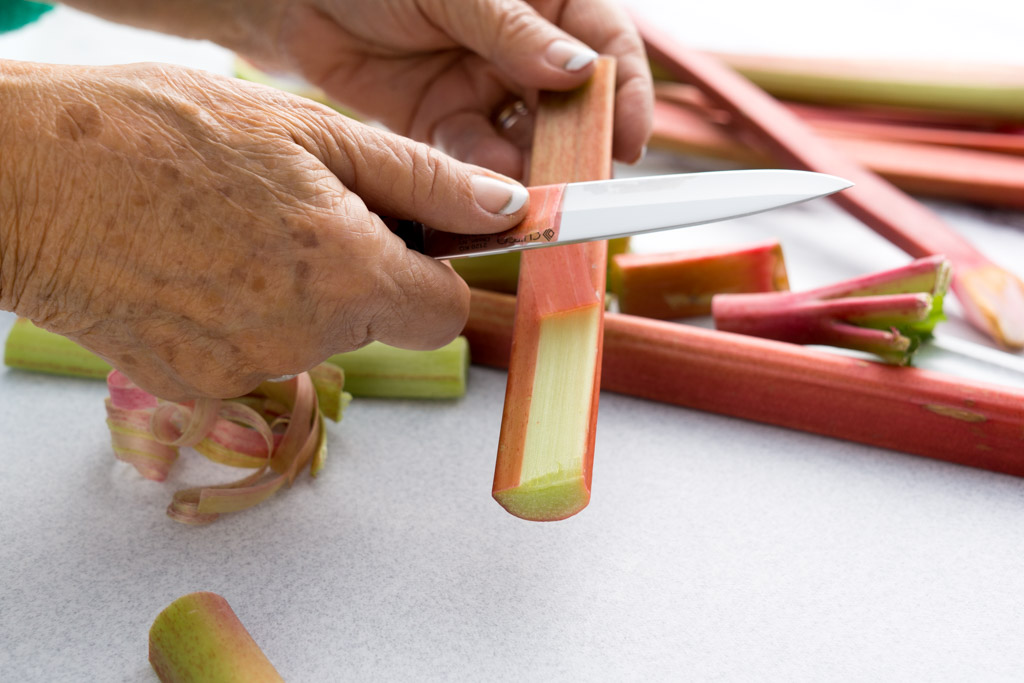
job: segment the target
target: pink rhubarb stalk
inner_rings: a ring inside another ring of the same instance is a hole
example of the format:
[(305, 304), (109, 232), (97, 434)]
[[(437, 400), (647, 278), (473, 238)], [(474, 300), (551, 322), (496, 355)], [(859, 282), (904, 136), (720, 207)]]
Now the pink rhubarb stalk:
[[(787, 343), (627, 315), (606, 313), (602, 373), (604, 390), (852, 441), (1024, 477), (1024, 391), (911, 367), (900, 367), (840, 355)], [(508, 295), (474, 290), (470, 318), (464, 333), (470, 341), (474, 362), (495, 367), (507, 367), (515, 300)]]
[(638, 19), (650, 57), (676, 80), (692, 83), (736, 118), (737, 123), (758, 136), (772, 155), (787, 166), (837, 175), (853, 182), (855, 186), (831, 198), (871, 228), (914, 257), (943, 254), (952, 261), (954, 273), (952, 286), (970, 322), (1004, 346), (1015, 349), (1024, 348), (1024, 281), (990, 260), (931, 211), (860, 165), (813, 133), (808, 126), (771, 96), (711, 56), (686, 48), (667, 35)]
[(820, 344), (857, 350), (877, 355), (890, 364), (907, 365), (922, 341), (930, 337), (935, 325), (941, 320), (942, 300), (949, 283), (950, 271), (948, 262), (940, 255), (917, 260), (901, 267), (802, 292), (789, 292), (717, 295), (713, 298), (712, 308), (716, 329), (800, 344)]
[(609, 289), (615, 294), (618, 310), (623, 313), (663, 319), (710, 315), (713, 295), (725, 293), (770, 292), (788, 289), (788, 280), (781, 245), (775, 240), (753, 244), (703, 249), (694, 249), (668, 253), (618, 254), (613, 257), (609, 277)]

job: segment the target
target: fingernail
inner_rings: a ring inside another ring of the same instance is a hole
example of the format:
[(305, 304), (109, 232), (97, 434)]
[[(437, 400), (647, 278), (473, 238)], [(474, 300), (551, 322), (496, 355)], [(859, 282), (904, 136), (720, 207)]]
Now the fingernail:
[(634, 161), (630, 162), (629, 166), (634, 166), (638, 165), (646, 159), (648, 149), (647, 145), (644, 145), (641, 150), (639, 155)]
[(488, 176), (479, 175), (473, 177), (472, 182), (474, 195), (478, 205), (486, 211), (503, 215), (509, 215), (519, 210), (526, 202), (529, 195), (525, 187), (516, 183), (507, 182)]
[(550, 63), (566, 71), (575, 72), (585, 68), (596, 60), (598, 55), (595, 51), (580, 44), (564, 40), (556, 40), (550, 44), (546, 51), (545, 56)]

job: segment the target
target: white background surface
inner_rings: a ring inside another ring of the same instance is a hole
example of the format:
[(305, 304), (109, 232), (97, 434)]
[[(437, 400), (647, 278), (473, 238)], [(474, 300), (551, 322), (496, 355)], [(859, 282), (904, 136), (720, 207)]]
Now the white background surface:
[[(186, 452), (167, 483), (147, 482), (112, 456), (103, 417), (104, 384), (0, 370), (0, 681), (156, 681), (146, 660), (146, 633), (157, 612), (180, 594), (206, 589), (224, 594), (287, 681), (390, 680), (710, 680), (1019, 681), (1024, 663), (1024, 482), (1006, 476), (608, 394), (602, 396), (591, 506), (563, 523), (533, 524), (510, 517), (489, 496), (504, 389), (504, 373), (474, 367), (468, 397), (449, 402), (355, 400), (340, 425), (331, 425), (329, 466), (315, 482), (306, 478), (264, 505), (197, 530), (173, 523), (163, 513), (173, 490), (220, 474)], [(692, 46), (736, 50), (991, 60), (1024, 64), (1024, 12), (1018, 2), (923, 2), (866, 0), (843, 6), (811, 1), (683, 3), (669, 0), (632, 2)], [(906, 257), (825, 201), (724, 224), (636, 240), (640, 250), (782, 238), (794, 289), (898, 264)], [(0, 38), (0, 57), (60, 62), (170, 61), (228, 73), (232, 57), (219, 48), (118, 28), (62, 8), (31, 29)], [(1024, 276), (1024, 214), (931, 203), (985, 251)], [(683, 168), (677, 160), (654, 155), (639, 171), (647, 173)], [(980, 341), (954, 314), (946, 332)], [(1020, 384), (1022, 378), (1003, 372), (989, 376)], [(0, 312), (0, 336), (14, 319)], [(935, 368), (948, 357), (922, 361)]]

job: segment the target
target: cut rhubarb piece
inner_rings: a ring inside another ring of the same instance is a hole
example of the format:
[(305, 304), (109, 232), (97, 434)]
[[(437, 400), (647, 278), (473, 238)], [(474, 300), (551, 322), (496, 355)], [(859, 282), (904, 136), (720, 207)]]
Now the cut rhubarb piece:
[(969, 321), (1003, 346), (1016, 349), (1024, 348), (1024, 281), (994, 263), (944, 222), (940, 217), (875, 174), (860, 165), (816, 135), (806, 125), (774, 98), (713, 57), (687, 48), (640, 20), (640, 26), (651, 58), (676, 80), (695, 84), (711, 99), (734, 116), (737, 124), (756, 135), (774, 157), (787, 166), (839, 176), (854, 183), (853, 187), (832, 197), (835, 202), (894, 244), (915, 258), (942, 253), (953, 263), (954, 277), (952, 287)]
[(10, 329), (5, 345), (4, 359), (5, 365), (15, 368), (51, 374), (98, 379), (105, 379), (111, 370), (110, 365), (96, 355), (63, 336), (52, 333), (37, 327), (28, 319), (18, 318)]
[[(808, 432), (1018, 476), (1024, 476), (1024, 394), (1022, 390), (910, 367), (898, 367), (787, 343), (610, 312), (605, 317), (602, 386), (609, 391)], [(474, 289), (470, 319), (464, 332), (473, 350), (474, 362), (505, 368), (512, 342), (513, 297)]]
[(344, 369), (346, 390), (354, 396), (386, 398), (456, 398), (465, 395), (469, 357), (469, 348), (465, 338), (457, 338), (443, 347), (428, 351), (417, 351), (397, 348), (374, 342), (358, 350), (332, 356), (327, 361)]
[(725, 293), (773, 292), (788, 289), (788, 280), (781, 245), (775, 240), (748, 245), (686, 250), (668, 253), (620, 254), (613, 257), (608, 288), (615, 294), (619, 312), (661, 319), (672, 319), (710, 315), (713, 295)]
[(283, 679), (252, 637), (224, 598), (212, 592), (196, 592), (178, 598), (158, 615), (149, 631), (149, 662), (162, 683), (283, 683)]
[[(464, 395), (466, 388), (466, 372), (469, 362), (469, 349), (464, 339), (457, 339), (440, 349), (428, 351), (415, 351), (391, 347), (375, 342), (359, 350), (334, 355), (327, 360), (344, 372), (341, 377), (325, 374), (329, 370), (321, 366), (310, 371), (320, 399), (324, 416), (335, 421), (344, 407), (344, 395), (330, 393), (343, 382), (348, 395), (393, 398), (452, 398)], [(5, 365), (22, 370), (99, 379), (106, 378), (111, 369), (109, 364), (70, 340), (37, 327), (22, 317), (12, 327), (5, 344)]]
[[(600, 383), (600, 363), (607, 262), (607, 243), (597, 242), (523, 252), (521, 260), (513, 350), (509, 370), (492, 495), (509, 513), (528, 520), (549, 521), (572, 516), (588, 505)], [(615, 83), (615, 60), (600, 58), (590, 82), (572, 93), (544, 93), (541, 97), (536, 122), (529, 181), (534, 185), (607, 179), (611, 173), (611, 147)]]
[(716, 295), (712, 303), (715, 326), (720, 330), (802, 344), (821, 344), (856, 350), (877, 355), (887, 362), (899, 365), (907, 365), (923, 340), (929, 339), (936, 324), (942, 319), (942, 298), (948, 287), (950, 275), (949, 263), (942, 256), (932, 256), (888, 271), (860, 277), (813, 290), (793, 292)]

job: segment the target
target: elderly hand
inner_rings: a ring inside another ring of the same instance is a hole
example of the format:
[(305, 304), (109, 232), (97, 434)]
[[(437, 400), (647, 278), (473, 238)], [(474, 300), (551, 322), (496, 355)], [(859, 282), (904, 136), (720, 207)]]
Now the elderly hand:
[(448, 266), (405, 248), (374, 212), (418, 220), (456, 232), (491, 232), (507, 229), (523, 218), (525, 189), (491, 172), (460, 163), (422, 144), (354, 122), (319, 105), (265, 87), (180, 68), (152, 65), (124, 67), (67, 67), (0, 62), (0, 207), (0, 309), (15, 311), (101, 355), (151, 393), (174, 400), (200, 396), (230, 397), (245, 393), (267, 378), (301, 372), (337, 352), (354, 349), (372, 340), (416, 349), (443, 345), (459, 333), (468, 313), (468, 288)]
[(529, 115), (514, 134), (503, 134), (494, 119), (506, 105), (520, 99), (532, 106), (540, 89), (567, 90), (582, 84), (591, 74), (595, 51), (618, 58), (614, 155), (619, 161), (634, 162), (641, 157), (652, 128), (653, 86), (642, 42), (627, 15), (613, 0), (319, 0), (160, 0), (136, 4), (117, 0), (65, 0), (70, 4), (118, 21), (214, 41), (238, 51), (265, 68), (298, 72), (338, 101), (404, 135), (435, 145), (460, 159), (519, 178), (523, 171), (524, 151), (529, 142)]
[(265, 60), (297, 71), (341, 103), (378, 120), (398, 132), (435, 145), (461, 159), (520, 178), (523, 170), (523, 149), (515, 143), (528, 143), (528, 138), (506, 139), (494, 125), (495, 114), (510, 101), (521, 98), (532, 104), (537, 89), (566, 90), (581, 84), (591, 73), (594, 50), (615, 56), (618, 61), (614, 155), (624, 163), (638, 160), (650, 135), (653, 97), (650, 73), (641, 40), (624, 12), (610, 0), (432, 0), (298, 0), (287, 4)]

